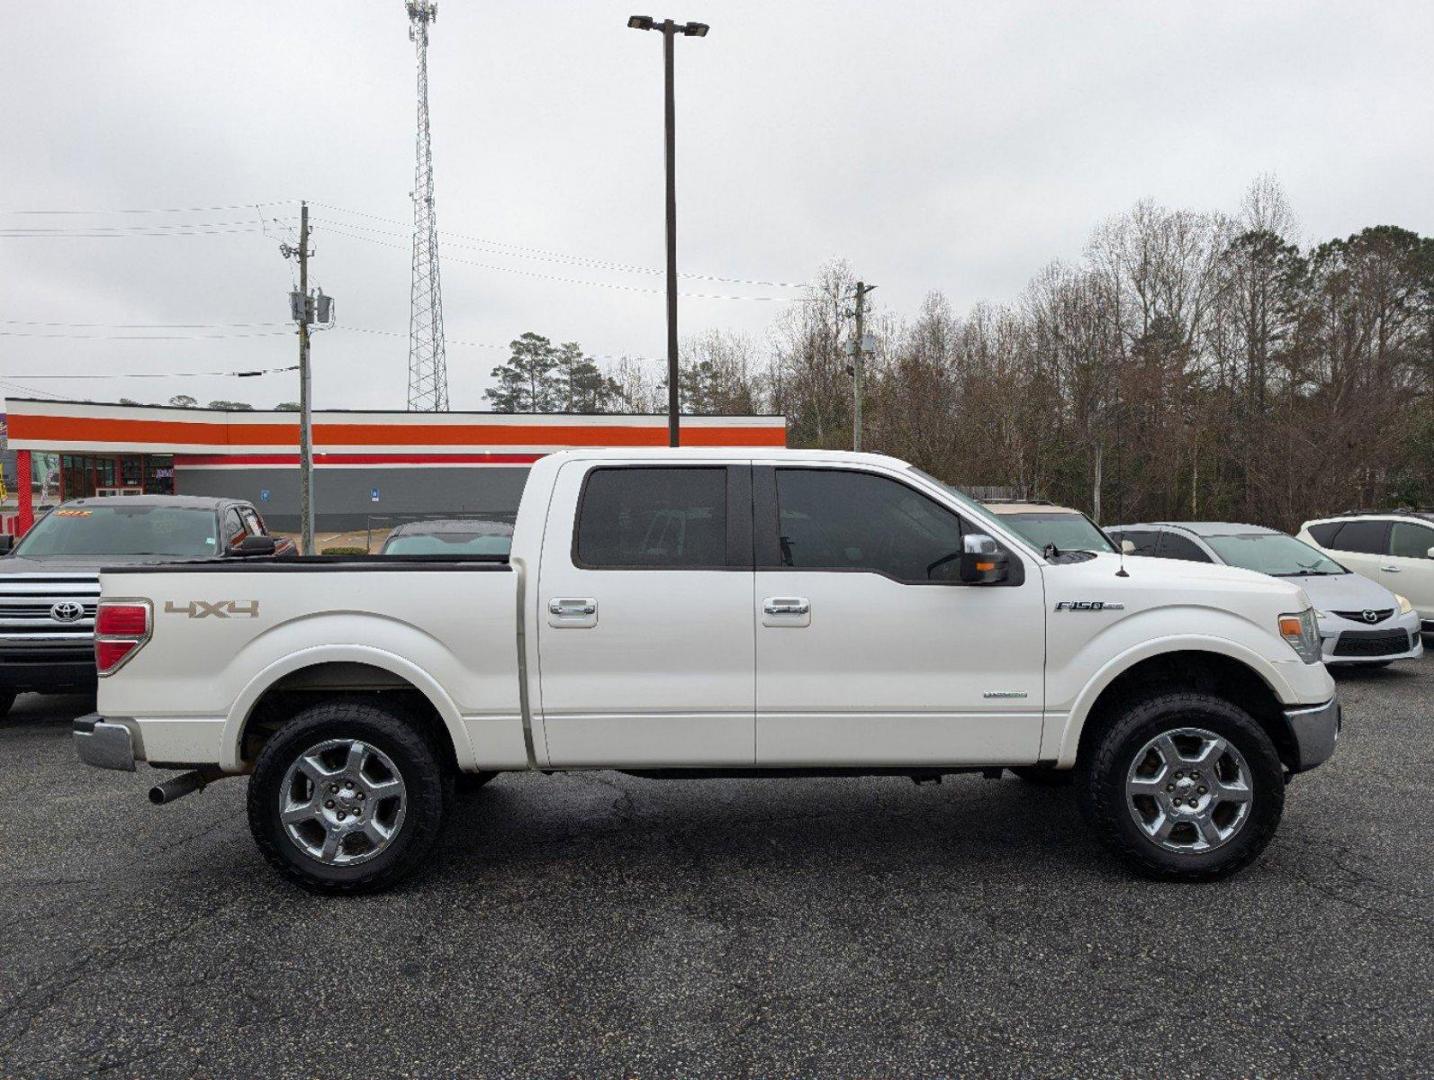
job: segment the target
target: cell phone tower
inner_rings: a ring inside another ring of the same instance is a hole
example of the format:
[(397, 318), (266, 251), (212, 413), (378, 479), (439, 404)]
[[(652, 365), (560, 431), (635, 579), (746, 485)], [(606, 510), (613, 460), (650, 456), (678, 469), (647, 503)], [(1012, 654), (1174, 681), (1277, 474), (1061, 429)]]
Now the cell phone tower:
[(406, 0), (410, 38), (415, 44), (417, 63), (417, 121), (415, 183), (411, 194), (414, 209), (413, 230), (408, 402), (409, 411), (449, 411), (447, 379), (429, 118), (427, 55), (430, 24), (436, 21), (436, 0)]

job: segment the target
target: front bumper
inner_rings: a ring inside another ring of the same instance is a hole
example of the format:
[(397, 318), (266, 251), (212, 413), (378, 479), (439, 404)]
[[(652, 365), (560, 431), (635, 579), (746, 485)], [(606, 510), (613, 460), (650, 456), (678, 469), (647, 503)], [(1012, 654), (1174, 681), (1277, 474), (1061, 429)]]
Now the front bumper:
[(1346, 664), (1377, 663), (1405, 659), (1415, 659), (1423, 655), (1420, 620), (1417, 612), (1392, 618), (1377, 625), (1372, 625), (1334, 616), (1319, 620), (1322, 660), (1328, 667)]
[(73, 737), (78, 755), (82, 762), (95, 767), (134, 772), (136, 765), (133, 736), (128, 726), (107, 720), (98, 714), (88, 714), (73, 721)]
[(1334, 752), (1342, 724), (1342, 709), (1337, 699), (1332, 699), (1322, 705), (1285, 709), (1284, 717), (1294, 744), (1293, 772), (1301, 772), (1313, 768), (1327, 760)]

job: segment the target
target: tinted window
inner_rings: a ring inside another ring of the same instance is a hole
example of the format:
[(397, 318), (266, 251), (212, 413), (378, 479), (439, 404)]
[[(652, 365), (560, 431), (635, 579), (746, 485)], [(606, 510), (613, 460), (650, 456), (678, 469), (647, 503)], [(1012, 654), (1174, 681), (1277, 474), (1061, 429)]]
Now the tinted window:
[(1434, 546), (1434, 528), (1405, 522), (1395, 522), (1392, 527), (1390, 543), (1390, 554), (1394, 556), (1413, 558), (1427, 558), (1429, 549)]
[(726, 469), (721, 467), (699, 468), (599, 468), (588, 475), (581, 500), (574, 551), (576, 564), (590, 568), (677, 568), (720, 567), (726, 565)]
[(1339, 522), (1327, 522), (1309, 526), (1307, 530), (1316, 543), (1323, 547), (1330, 547), (1332, 538), (1339, 528)]
[(1160, 535), (1159, 546), (1157, 552), (1158, 557), (1179, 560), (1197, 562), (1211, 562), (1209, 556), (1194, 542), (1185, 536), (1171, 532), (1165, 532)]
[(954, 580), (962, 547), (960, 517), (904, 484), (872, 474), (820, 469), (777, 469), (776, 474), (782, 565), (803, 569), (865, 570), (877, 572), (907, 583)]
[(1128, 539), (1135, 545), (1132, 554), (1148, 556), (1155, 556), (1158, 533), (1152, 531), (1136, 530), (1123, 530), (1116, 535), (1118, 544), (1121, 539)]
[(1333, 550), (1372, 554), (1385, 554), (1385, 544), (1389, 528), (1388, 522), (1367, 520), (1353, 520), (1342, 523), (1331, 541), (1326, 546)]

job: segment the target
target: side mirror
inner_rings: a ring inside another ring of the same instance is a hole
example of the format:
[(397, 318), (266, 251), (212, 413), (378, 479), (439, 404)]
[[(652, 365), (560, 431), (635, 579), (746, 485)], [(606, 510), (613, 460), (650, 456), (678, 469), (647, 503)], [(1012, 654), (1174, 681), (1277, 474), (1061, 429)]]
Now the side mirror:
[(1434, 559), (1434, 546), (1432, 546), (1426, 551), (1426, 556), (1431, 559)]
[(14, 547), (15, 541), (15, 537), (10, 534), (0, 534), (0, 556), (8, 555)]
[(247, 557), (270, 556), (274, 555), (277, 547), (275, 539), (270, 536), (254, 536), (250, 535), (228, 548), (227, 554), (236, 557)]
[(1009, 556), (1001, 551), (993, 538), (985, 534), (968, 534), (963, 537), (963, 551), (960, 562), (960, 580), (966, 584), (995, 584), (1006, 580), (1008, 576)]
[(1128, 539), (1122, 539), (1120, 542), (1120, 549), (1123, 554), (1133, 554), (1136, 549), (1134, 542)]

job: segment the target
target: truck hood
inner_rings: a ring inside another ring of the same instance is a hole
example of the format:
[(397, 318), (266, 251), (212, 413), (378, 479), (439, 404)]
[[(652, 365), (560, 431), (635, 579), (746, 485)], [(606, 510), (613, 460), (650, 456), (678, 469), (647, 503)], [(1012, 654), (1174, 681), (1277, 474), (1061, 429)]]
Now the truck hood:
[(1122, 603), (1129, 612), (1157, 606), (1193, 605), (1222, 608), (1242, 615), (1262, 625), (1274, 625), (1270, 616), (1299, 611), (1313, 604), (1303, 587), (1308, 579), (1275, 578), (1258, 572), (1223, 565), (1133, 556), (1124, 557), (1125, 578), (1116, 576), (1122, 565), (1120, 555), (1097, 553), (1092, 559), (1070, 564), (1051, 564), (1043, 567), (1050, 602), (1104, 601)]
[(1380, 584), (1358, 574), (1352, 572), (1337, 575), (1319, 576), (1308, 576), (1279, 579), (1299, 584), (1309, 596), (1316, 607), (1327, 612), (1332, 609), (1359, 611), (1366, 609), (1385, 609), (1398, 607), (1394, 593)]
[(37, 574), (89, 574), (97, 577), (103, 567), (115, 566), (158, 565), (203, 561), (216, 556), (187, 557), (183, 556), (109, 556), (89, 557), (49, 556), (33, 558), (12, 555), (0, 558), (0, 575)]

